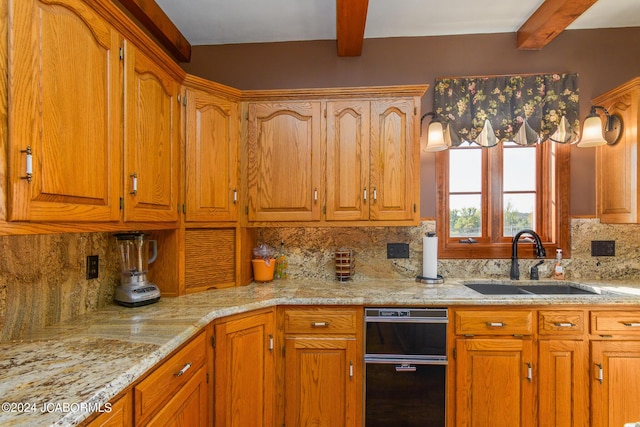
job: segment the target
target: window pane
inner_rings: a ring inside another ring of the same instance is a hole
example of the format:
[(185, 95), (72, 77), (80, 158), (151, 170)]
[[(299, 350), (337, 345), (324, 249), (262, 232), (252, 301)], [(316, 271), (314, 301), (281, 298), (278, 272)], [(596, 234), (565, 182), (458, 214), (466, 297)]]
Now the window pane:
[(504, 170), (503, 183), (503, 187), (504, 191), (535, 191), (536, 185), (536, 147), (516, 147), (514, 148), (505, 148), (503, 151), (503, 166)]
[(523, 229), (535, 229), (534, 226), (536, 223), (535, 213), (536, 211), (535, 206), (536, 198), (534, 193), (527, 193), (525, 194), (505, 194), (503, 200), (503, 214), (504, 236), (513, 236), (519, 231)]
[(449, 150), (449, 190), (451, 193), (462, 192), (480, 192), (482, 181), (482, 150), (469, 148), (458, 148)]
[(449, 210), (450, 228), (449, 237), (476, 237), (481, 236), (481, 196), (479, 195), (451, 195), (449, 199)]

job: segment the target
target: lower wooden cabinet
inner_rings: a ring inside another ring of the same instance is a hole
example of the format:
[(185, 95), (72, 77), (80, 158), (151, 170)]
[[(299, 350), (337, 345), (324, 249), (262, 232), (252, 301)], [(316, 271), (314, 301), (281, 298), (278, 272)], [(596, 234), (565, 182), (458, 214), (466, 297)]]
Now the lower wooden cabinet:
[(309, 426), (358, 427), (362, 426), (363, 391), (362, 308), (297, 307), (284, 309), (285, 358), (284, 363), (284, 418), (286, 426)]
[(532, 381), (533, 377), (533, 344), (531, 339), (509, 338), (462, 338), (456, 340), (457, 357), (456, 376), (456, 425), (467, 426), (489, 426), (496, 427), (535, 426), (535, 386)]
[(269, 427), (274, 425), (275, 379), (275, 316), (274, 309), (270, 309), (221, 319), (215, 326), (215, 427)]
[(132, 406), (132, 394), (130, 390), (125, 394), (110, 404), (110, 412), (104, 412), (94, 419), (87, 425), (90, 427), (129, 427), (133, 425)]

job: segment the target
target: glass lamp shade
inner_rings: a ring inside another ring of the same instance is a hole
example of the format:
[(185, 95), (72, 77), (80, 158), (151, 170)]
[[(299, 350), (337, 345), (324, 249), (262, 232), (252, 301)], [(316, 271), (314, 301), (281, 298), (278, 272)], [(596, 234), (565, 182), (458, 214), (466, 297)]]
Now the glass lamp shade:
[(424, 151), (431, 152), (435, 152), (444, 150), (448, 148), (447, 144), (445, 142), (443, 124), (439, 121), (430, 121), (428, 128), (427, 136), (428, 134), (427, 144)]
[(594, 147), (608, 144), (604, 137), (602, 121), (599, 115), (595, 114), (587, 117), (584, 122), (582, 136), (580, 142), (578, 142), (577, 146), (583, 148)]

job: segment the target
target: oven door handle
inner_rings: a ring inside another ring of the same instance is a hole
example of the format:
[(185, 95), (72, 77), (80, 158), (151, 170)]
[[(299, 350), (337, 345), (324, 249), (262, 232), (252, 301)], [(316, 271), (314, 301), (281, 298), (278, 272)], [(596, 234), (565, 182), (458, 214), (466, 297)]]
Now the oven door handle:
[(403, 364), (395, 366), (395, 371), (398, 372), (414, 372), (416, 371), (416, 367), (412, 365), (408, 364)]
[(389, 357), (370, 355), (365, 355), (365, 364), (393, 364), (402, 366), (403, 365), (448, 365), (447, 357), (423, 357), (423, 358), (407, 356), (401, 357)]

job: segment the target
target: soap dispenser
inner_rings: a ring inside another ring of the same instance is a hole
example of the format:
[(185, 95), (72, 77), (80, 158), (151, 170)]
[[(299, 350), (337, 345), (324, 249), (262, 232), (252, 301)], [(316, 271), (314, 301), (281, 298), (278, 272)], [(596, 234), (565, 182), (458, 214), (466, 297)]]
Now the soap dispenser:
[(556, 262), (555, 264), (553, 278), (557, 280), (564, 280), (565, 278), (564, 269), (562, 263), (562, 249), (557, 249), (556, 252)]

